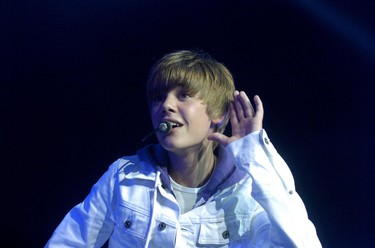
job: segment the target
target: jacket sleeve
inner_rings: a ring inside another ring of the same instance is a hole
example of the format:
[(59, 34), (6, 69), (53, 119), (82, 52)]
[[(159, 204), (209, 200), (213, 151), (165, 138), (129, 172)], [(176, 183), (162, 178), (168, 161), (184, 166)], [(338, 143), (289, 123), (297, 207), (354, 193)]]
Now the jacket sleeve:
[(116, 165), (116, 161), (92, 188), (91, 191), (84, 201), (70, 210), (59, 225), (46, 245), (45, 248), (59, 248), (72, 247), (76, 248), (83, 247), (101, 247), (108, 239), (113, 230), (114, 224), (112, 220), (112, 201), (114, 178), (117, 166)]
[(240, 169), (249, 173), (252, 180), (252, 196), (261, 206), (264, 210), (256, 214), (252, 222), (253, 232), (253, 240), (262, 247), (300, 247), (310, 247), (312, 248), (321, 247), (314, 225), (308, 218), (307, 212), (303, 202), (295, 189), (294, 180), (291, 171), (283, 159), (277, 152), (267, 136), (265, 130), (261, 130), (250, 134), (228, 145), (227, 149), (232, 155), (236, 165)]

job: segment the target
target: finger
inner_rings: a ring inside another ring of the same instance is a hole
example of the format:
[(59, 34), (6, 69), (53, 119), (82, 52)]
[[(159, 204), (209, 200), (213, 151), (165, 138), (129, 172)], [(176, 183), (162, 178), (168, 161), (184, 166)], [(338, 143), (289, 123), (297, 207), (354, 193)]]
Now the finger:
[(238, 122), (245, 118), (244, 110), (242, 105), (241, 102), (241, 97), (239, 92), (237, 91), (235, 91), (234, 96), (234, 107), (235, 113), (237, 117)]
[(263, 118), (264, 114), (264, 111), (263, 104), (259, 96), (257, 95), (255, 95), (254, 97), (255, 109), (256, 107), (255, 117), (262, 118)]
[(228, 143), (229, 138), (223, 134), (222, 133), (214, 132), (216, 133), (209, 134), (207, 137), (207, 139), (212, 141), (217, 142), (223, 146), (226, 147)]
[(234, 105), (234, 104), (232, 101), (229, 106), (230, 114), (230, 120), (232, 127), (234, 127), (238, 124), (238, 120)]
[(244, 91), (241, 91), (239, 95), (240, 97), (241, 104), (243, 109), (244, 115), (245, 118), (249, 117), (253, 117), (254, 115), (254, 109), (250, 101), (250, 100)]

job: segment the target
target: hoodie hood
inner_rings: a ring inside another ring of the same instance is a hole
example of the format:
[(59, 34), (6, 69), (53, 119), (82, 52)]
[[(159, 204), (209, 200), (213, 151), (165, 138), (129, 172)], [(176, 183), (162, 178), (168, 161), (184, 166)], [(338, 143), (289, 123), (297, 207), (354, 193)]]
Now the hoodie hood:
[[(216, 192), (231, 186), (238, 182), (245, 177), (245, 173), (241, 171), (236, 167), (232, 158), (224, 148), (220, 145), (219, 150), (218, 161), (213, 173), (208, 183), (202, 190), (199, 194), (198, 199), (202, 197), (205, 202), (209, 198)], [(168, 158), (166, 150), (163, 149), (160, 144), (155, 145), (148, 145), (141, 149), (137, 151), (140, 161), (146, 165), (150, 165), (156, 171), (160, 171), (161, 180), (163, 187), (168, 187), (166, 188), (171, 189), (171, 184), (168, 172)]]
[(162, 148), (160, 144), (155, 145), (151, 144), (152, 145), (148, 145), (141, 149), (136, 152), (137, 155), (142, 163), (146, 166), (151, 166), (153, 170), (158, 171), (160, 171), (160, 175), (162, 184), (163, 187), (167, 187), (171, 190), (171, 185), (169, 176), (168, 171), (168, 159), (167, 152)]

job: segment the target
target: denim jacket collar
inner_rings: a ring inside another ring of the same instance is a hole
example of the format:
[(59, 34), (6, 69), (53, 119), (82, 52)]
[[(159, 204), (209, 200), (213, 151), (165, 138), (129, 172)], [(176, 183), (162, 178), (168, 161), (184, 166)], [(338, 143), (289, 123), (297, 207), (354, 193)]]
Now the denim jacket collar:
[[(199, 194), (198, 199), (202, 198), (203, 202), (207, 201), (213, 194), (219, 190), (221, 190), (231, 186), (243, 179), (245, 175), (245, 173), (239, 170), (235, 165), (231, 157), (225, 149), (224, 147), (220, 146), (219, 149), (219, 157), (217, 165), (209, 182), (203, 189)], [(162, 148), (160, 144), (155, 145), (149, 145), (137, 151), (137, 155), (139, 156), (140, 160), (145, 162), (145, 164), (150, 164), (155, 171), (160, 171), (161, 182), (164, 187), (171, 189), (171, 185), (169, 176), (168, 171), (168, 161), (167, 152)]]

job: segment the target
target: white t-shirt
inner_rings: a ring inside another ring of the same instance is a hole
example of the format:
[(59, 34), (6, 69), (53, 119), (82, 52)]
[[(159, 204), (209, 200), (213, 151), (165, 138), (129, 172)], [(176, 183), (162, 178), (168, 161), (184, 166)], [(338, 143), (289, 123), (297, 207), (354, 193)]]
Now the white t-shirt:
[(201, 189), (205, 187), (209, 181), (209, 180), (202, 186), (197, 188), (193, 188), (187, 187), (181, 185), (176, 182), (170, 177), (171, 182), (171, 186), (176, 198), (176, 199), (180, 206), (181, 211), (181, 215), (191, 210), (194, 206), (196, 202), (198, 193)]

